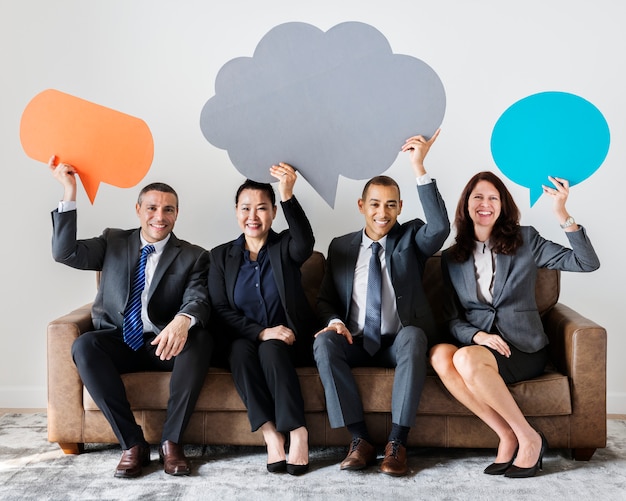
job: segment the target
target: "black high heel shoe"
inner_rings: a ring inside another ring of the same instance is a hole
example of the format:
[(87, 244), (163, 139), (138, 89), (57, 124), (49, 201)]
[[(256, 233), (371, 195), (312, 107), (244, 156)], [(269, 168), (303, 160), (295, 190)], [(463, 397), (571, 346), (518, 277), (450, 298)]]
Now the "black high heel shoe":
[(287, 464), (286, 460), (282, 460), (277, 462), (267, 464), (267, 468), (268, 472), (273, 473), (281, 473), (287, 471)]
[(300, 465), (288, 463), (286, 465), (286, 470), (288, 474), (296, 476), (302, 475), (309, 471), (309, 464)]
[(535, 465), (531, 467), (527, 468), (523, 468), (513, 465), (512, 465), (505, 471), (504, 476), (508, 478), (526, 478), (535, 476), (539, 470), (542, 470), (543, 457), (545, 453), (549, 446), (547, 441), (545, 437), (542, 432), (538, 431), (541, 438), (541, 447), (538, 459)]
[(502, 463), (493, 463), (486, 467), (484, 471), (485, 474), (494, 475), (501, 475), (505, 473), (512, 465), (516, 457), (518, 451), (517, 447), (510, 461)]

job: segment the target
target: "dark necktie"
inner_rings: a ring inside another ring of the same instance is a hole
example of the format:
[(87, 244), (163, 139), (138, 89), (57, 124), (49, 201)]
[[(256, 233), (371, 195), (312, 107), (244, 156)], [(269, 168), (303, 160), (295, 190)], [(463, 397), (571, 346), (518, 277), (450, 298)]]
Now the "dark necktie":
[(137, 266), (134, 273), (129, 299), (124, 313), (123, 334), (123, 339), (128, 346), (135, 351), (142, 347), (144, 343), (143, 338), (143, 325), (141, 317), (141, 295), (145, 285), (145, 270), (147, 259), (149, 254), (155, 251), (154, 245), (146, 245), (142, 250)]
[(371, 247), (372, 253), (369, 264), (366, 303), (366, 308), (363, 345), (365, 350), (372, 356), (379, 350), (381, 342), (381, 289), (382, 285), (381, 266), (379, 255), (379, 250), (382, 246), (377, 242), (372, 242)]

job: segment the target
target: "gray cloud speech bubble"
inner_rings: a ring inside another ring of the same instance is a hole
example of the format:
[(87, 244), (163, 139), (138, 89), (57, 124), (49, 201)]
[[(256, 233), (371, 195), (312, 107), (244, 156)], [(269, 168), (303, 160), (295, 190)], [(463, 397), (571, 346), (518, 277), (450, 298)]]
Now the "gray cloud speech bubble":
[(394, 54), (386, 38), (372, 26), (357, 22), (348, 22), (337, 25), (326, 32), (306, 23), (291, 22), (276, 26), (261, 39), (252, 57), (240, 57), (227, 62), (217, 74), (214, 96), (205, 103), (200, 116), (200, 127), (205, 138), (216, 147), (227, 150), (233, 164), (244, 176), (262, 182), (276, 181), (269, 174), (269, 167), (279, 162), (292, 164), (330, 206), (334, 207), (339, 174), (354, 179), (367, 179), (384, 171), (394, 162), (405, 139), (416, 134), (431, 136), (443, 121), (446, 101), (443, 84), (432, 68), (422, 61), (411, 56)]

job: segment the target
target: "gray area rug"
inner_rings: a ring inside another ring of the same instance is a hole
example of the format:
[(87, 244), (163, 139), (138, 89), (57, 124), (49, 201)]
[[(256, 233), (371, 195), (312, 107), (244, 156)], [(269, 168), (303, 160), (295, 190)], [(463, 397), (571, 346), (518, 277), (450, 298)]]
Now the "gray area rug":
[(91, 444), (87, 446), (87, 452), (78, 456), (64, 455), (57, 445), (47, 442), (45, 414), (6, 414), (0, 418), (0, 499), (5, 500), (173, 500), (232, 499), (253, 501), (262, 500), (280, 501), (294, 499), (353, 499), (496, 500), (626, 500), (626, 420), (608, 420), (608, 447), (597, 451), (590, 462), (573, 462), (565, 450), (550, 450), (544, 460), (544, 469), (537, 477), (526, 479), (507, 479), (503, 477), (483, 475), (482, 469), (493, 460), (494, 451), (478, 449), (409, 449), (410, 475), (402, 478), (393, 478), (378, 473), (375, 466), (361, 472), (341, 472), (338, 465), (346, 453), (346, 448), (313, 448), (310, 457), (311, 471), (304, 476), (294, 477), (284, 474), (269, 474), (265, 467), (265, 450), (259, 447), (186, 446), (186, 452), (192, 459), (192, 477), (173, 477), (165, 474), (158, 462), (156, 447), (152, 448), (152, 462), (139, 479), (115, 479), (112, 474), (120, 458), (119, 446)]

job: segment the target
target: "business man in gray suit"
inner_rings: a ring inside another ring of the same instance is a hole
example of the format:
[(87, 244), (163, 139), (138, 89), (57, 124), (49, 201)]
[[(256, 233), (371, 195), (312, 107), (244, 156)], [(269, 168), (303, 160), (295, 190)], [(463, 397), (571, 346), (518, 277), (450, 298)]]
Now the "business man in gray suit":
[(52, 254), (55, 260), (78, 269), (101, 271), (100, 285), (92, 309), (93, 331), (80, 335), (72, 346), (72, 356), (84, 385), (109, 422), (124, 452), (115, 472), (116, 477), (130, 478), (139, 476), (150, 460), (150, 448), (133, 416), (121, 378), (122, 373), (145, 371), (171, 371), (170, 394), (159, 453), (166, 474), (187, 475), (191, 472), (180, 440), (193, 410), (209, 366), (213, 343), (207, 325), (210, 311), (207, 284), (209, 253), (200, 247), (178, 239), (172, 232), (178, 213), (178, 198), (176, 192), (164, 183), (152, 183), (140, 192), (136, 208), (141, 228), (129, 230), (107, 229), (98, 237), (77, 241), (76, 189), (75, 168), (52, 157), (49, 163), (52, 174), (64, 187), (64, 198), (52, 214), (53, 224)]
[(322, 321), (327, 327), (315, 336), (314, 354), (325, 392), (330, 425), (334, 428), (346, 426), (353, 436), (347, 457), (341, 464), (341, 470), (360, 470), (376, 461), (376, 453), (365, 424), (362, 403), (350, 368), (357, 366), (373, 366), (396, 367), (392, 395), (392, 428), (379, 471), (394, 476), (407, 474), (406, 446), (409, 430), (414, 424), (426, 373), (428, 347), (436, 342), (436, 327), (422, 284), (422, 273), (426, 259), (441, 248), (451, 229), (446, 210), (435, 183), (425, 171), (424, 158), (438, 135), (439, 130), (428, 140), (421, 136), (415, 136), (407, 140), (401, 151), (409, 152), (412, 166), (417, 179), (418, 192), (428, 224), (418, 218), (400, 225), (397, 220), (402, 208), (399, 186), (388, 176), (378, 176), (368, 181), (358, 202), (359, 209), (365, 218), (365, 229), (335, 239), (331, 242), (328, 253), (327, 268), (318, 299), (318, 310)]

